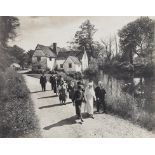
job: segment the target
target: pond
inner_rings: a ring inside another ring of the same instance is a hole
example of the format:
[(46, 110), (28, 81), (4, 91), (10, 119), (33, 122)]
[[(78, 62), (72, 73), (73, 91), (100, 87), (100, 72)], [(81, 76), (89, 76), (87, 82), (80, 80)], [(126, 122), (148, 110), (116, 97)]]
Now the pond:
[(126, 119), (128, 119), (135, 123), (137, 123), (146, 128), (150, 130), (154, 129), (155, 127), (155, 103), (153, 98), (154, 90), (154, 78), (152, 77), (135, 77), (134, 75), (122, 76), (117, 74), (117, 78), (115, 75), (111, 75), (105, 74), (102, 72), (98, 73), (94, 78), (93, 76), (93, 80), (96, 86), (97, 81), (102, 81), (104, 85), (106, 92), (107, 92), (106, 99), (107, 104), (109, 111), (122, 117)]

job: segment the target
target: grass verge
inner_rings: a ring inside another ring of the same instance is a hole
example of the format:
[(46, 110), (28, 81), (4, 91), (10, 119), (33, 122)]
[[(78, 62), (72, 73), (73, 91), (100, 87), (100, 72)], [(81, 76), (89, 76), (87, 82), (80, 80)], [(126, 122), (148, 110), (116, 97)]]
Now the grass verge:
[(0, 133), (0, 137), (4, 138), (7, 137), (13, 138), (16, 137), (38, 137), (40, 136), (39, 131), (38, 121), (36, 116), (35, 115), (34, 108), (31, 100), (29, 94), (29, 90), (28, 90), (23, 77), (21, 74), (19, 74), (13, 70), (9, 69), (5, 70), (7, 71), (1, 73), (0, 76), (1, 83), (0, 86)]

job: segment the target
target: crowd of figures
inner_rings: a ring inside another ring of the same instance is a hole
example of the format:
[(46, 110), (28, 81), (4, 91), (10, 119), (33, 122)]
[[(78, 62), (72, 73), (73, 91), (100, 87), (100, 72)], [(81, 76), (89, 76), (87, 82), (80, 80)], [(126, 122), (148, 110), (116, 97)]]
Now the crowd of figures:
[[(73, 81), (66, 82), (63, 78), (62, 76), (54, 75), (52, 74), (50, 77), (49, 81), (51, 84), (51, 90), (54, 91), (55, 94), (59, 96), (60, 104), (66, 104), (67, 96), (68, 93), (70, 98), (72, 102), (75, 107), (75, 111), (77, 116), (77, 119), (80, 119), (82, 123), (83, 121), (83, 116), (82, 118), (81, 107), (83, 102), (84, 104), (84, 112), (87, 113), (87, 116), (93, 119), (94, 119), (94, 114), (93, 116), (94, 110), (94, 103), (96, 103), (96, 109), (97, 109), (96, 113), (99, 113), (102, 108), (102, 113), (106, 113), (106, 107), (105, 98), (106, 92), (104, 88), (103, 83), (100, 81), (98, 81), (98, 84), (96, 88), (94, 90), (94, 84), (92, 80), (89, 80), (85, 87), (85, 83), (78, 81), (77, 82)], [(47, 80), (44, 74), (44, 72), (40, 78), (40, 82), (42, 89), (42, 91), (46, 91), (46, 86)]]

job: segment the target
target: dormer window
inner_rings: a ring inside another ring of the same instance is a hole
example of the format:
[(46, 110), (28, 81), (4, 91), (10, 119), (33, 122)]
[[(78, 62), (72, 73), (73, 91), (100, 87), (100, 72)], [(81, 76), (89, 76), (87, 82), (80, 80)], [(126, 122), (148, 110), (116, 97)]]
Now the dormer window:
[(40, 60), (41, 62), (41, 57), (39, 55), (37, 58), (38, 63)]

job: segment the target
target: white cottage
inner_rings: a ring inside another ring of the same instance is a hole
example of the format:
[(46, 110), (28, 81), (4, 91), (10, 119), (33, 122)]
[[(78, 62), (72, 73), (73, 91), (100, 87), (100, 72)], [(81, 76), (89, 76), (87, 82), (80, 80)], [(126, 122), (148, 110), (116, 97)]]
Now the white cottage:
[(64, 70), (66, 72), (81, 72), (87, 69), (88, 67), (88, 58), (87, 54), (85, 50), (81, 51), (60, 51), (57, 56), (56, 63), (57, 69), (60, 70)]
[(53, 70), (55, 64), (55, 60), (57, 56), (57, 50), (56, 43), (53, 43), (53, 47), (51, 46), (46, 46), (38, 44), (39, 45), (37, 45), (32, 58), (32, 70), (45, 70), (50, 69), (48, 70)]

